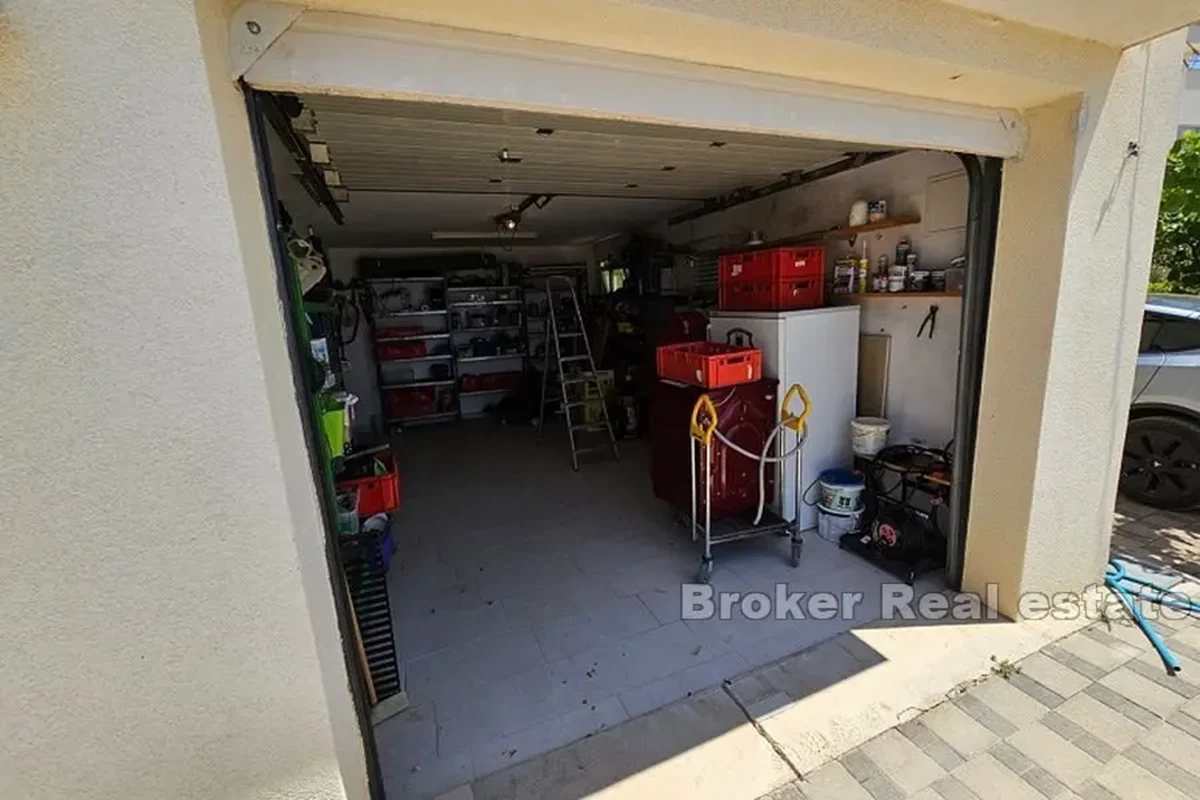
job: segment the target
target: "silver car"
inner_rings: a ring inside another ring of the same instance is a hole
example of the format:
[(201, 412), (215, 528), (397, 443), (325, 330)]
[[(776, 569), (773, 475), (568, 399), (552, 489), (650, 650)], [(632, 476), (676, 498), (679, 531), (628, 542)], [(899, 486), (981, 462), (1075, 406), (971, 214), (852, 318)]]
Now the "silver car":
[(1134, 391), (1121, 468), (1120, 491), (1135, 501), (1160, 508), (1180, 510), (1200, 506), (1200, 296), (1152, 294), (1147, 299), (1135, 376)]

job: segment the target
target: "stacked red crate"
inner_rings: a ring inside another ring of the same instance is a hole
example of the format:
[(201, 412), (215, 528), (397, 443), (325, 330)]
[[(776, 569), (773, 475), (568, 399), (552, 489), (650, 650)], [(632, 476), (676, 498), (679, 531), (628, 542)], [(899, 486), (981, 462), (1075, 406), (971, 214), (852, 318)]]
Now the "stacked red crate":
[(727, 255), (720, 257), (718, 268), (720, 309), (730, 311), (788, 310), (822, 307), (824, 300), (825, 278), (825, 253), (822, 247), (783, 247)]

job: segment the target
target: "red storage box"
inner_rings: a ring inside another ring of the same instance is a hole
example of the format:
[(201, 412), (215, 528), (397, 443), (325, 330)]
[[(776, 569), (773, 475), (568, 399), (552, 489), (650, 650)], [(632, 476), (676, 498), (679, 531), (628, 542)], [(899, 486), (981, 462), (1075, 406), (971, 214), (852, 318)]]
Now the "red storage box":
[(766, 281), (774, 283), (787, 279), (823, 276), (825, 269), (825, 252), (823, 247), (784, 247), (731, 254), (719, 257), (719, 281), (736, 280)]
[(487, 373), (478, 375), (479, 389), (494, 390), (514, 390), (520, 388), (524, 373), (517, 371)]
[(378, 361), (387, 361), (420, 357), (427, 354), (426, 344), (423, 340), (405, 341), (385, 341), (377, 342), (376, 349)]
[(825, 249), (818, 247), (798, 248), (778, 248), (725, 255), (719, 259), (719, 305), (722, 310), (750, 311), (757, 310), (790, 310), (820, 307), (824, 301), (825, 275)]
[(400, 481), (394, 458), (390, 453), (379, 457), (387, 465), (388, 471), (385, 475), (363, 477), (339, 482), (337, 485), (340, 490), (356, 490), (358, 494), (358, 514), (361, 519), (379, 513), (396, 511), (400, 505)]
[(806, 278), (789, 279), (774, 283), (763, 280), (731, 281), (721, 284), (719, 288), (719, 308), (726, 311), (755, 311), (792, 310), (823, 307), (825, 283), (823, 275)]
[(437, 409), (436, 387), (418, 387), (386, 390), (385, 397), (388, 417), (401, 418), (435, 413)]
[(660, 346), (656, 349), (657, 372), (659, 377), (705, 388), (717, 388), (758, 381), (762, 376), (762, 352), (757, 348), (704, 341)]
[(375, 330), (375, 340), (381, 342), (421, 335), (427, 332), (423, 327), (416, 325), (397, 325), (389, 327), (377, 327)]

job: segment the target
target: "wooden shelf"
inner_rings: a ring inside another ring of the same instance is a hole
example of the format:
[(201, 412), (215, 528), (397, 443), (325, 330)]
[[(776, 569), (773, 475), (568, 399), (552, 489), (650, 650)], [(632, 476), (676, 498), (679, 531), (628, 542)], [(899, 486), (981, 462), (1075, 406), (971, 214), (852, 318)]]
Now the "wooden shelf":
[(848, 239), (864, 233), (919, 224), (921, 220), (919, 216), (898, 216), (858, 226), (846, 227), (824, 231), (816, 231), (787, 239), (788, 243), (802, 243)]
[(760, 245), (721, 249), (715, 252), (720, 255), (769, 249), (780, 247), (815, 244), (823, 242), (848, 239), (864, 233), (919, 224), (921, 220), (919, 216), (911, 215), (893, 217), (859, 226), (813, 231), (768, 242)]
[(934, 292), (876, 292), (845, 294), (833, 294), (832, 298), (834, 302), (841, 302), (852, 303), (869, 300), (898, 300), (913, 299), (917, 300), (942, 299), (961, 299), (963, 295), (958, 292)]

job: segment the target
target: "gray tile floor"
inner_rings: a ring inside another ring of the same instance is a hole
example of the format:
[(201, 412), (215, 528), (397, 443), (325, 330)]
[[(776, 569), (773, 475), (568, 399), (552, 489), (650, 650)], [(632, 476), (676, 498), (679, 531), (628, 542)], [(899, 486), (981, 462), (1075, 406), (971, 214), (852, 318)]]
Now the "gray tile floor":
[(1184, 668), (1178, 676), (1169, 677), (1143, 635), (1124, 618), (1096, 624), (1024, 659), (1007, 678), (995, 675), (769, 795), (761, 800), (1043, 800), (1053, 798), (1176, 800), (1200, 797), (1200, 621), (1189, 619), (1155, 623)]
[[(642, 442), (623, 443), (620, 464), (599, 456), (573, 473), (564, 439), (550, 438), (539, 446), (532, 428), (479, 423), (407, 430), (397, 437), (405, 501), (394, 528), (399, 551), (389, 576), (395, 630), (413, 708), (376, 728), (381, 764), (390, 798), (428, 797), (660, 707), (754, 667), (780, 659), (879, 615), (878, 600), (859, 606), (857, 621), (681, 621), (678, 585), (694, 577), (699, 552), (650, 489), (648, 447)], [(717, 550), (713, 584), (718, 589), (770, 591), (778, 581), (803, 590), (863, 591), (877, 599), (886, 575), (812, 534), (808, 535), (800, 568), (788, 566), (786, 540), (771, 538), (732, 544)]]

